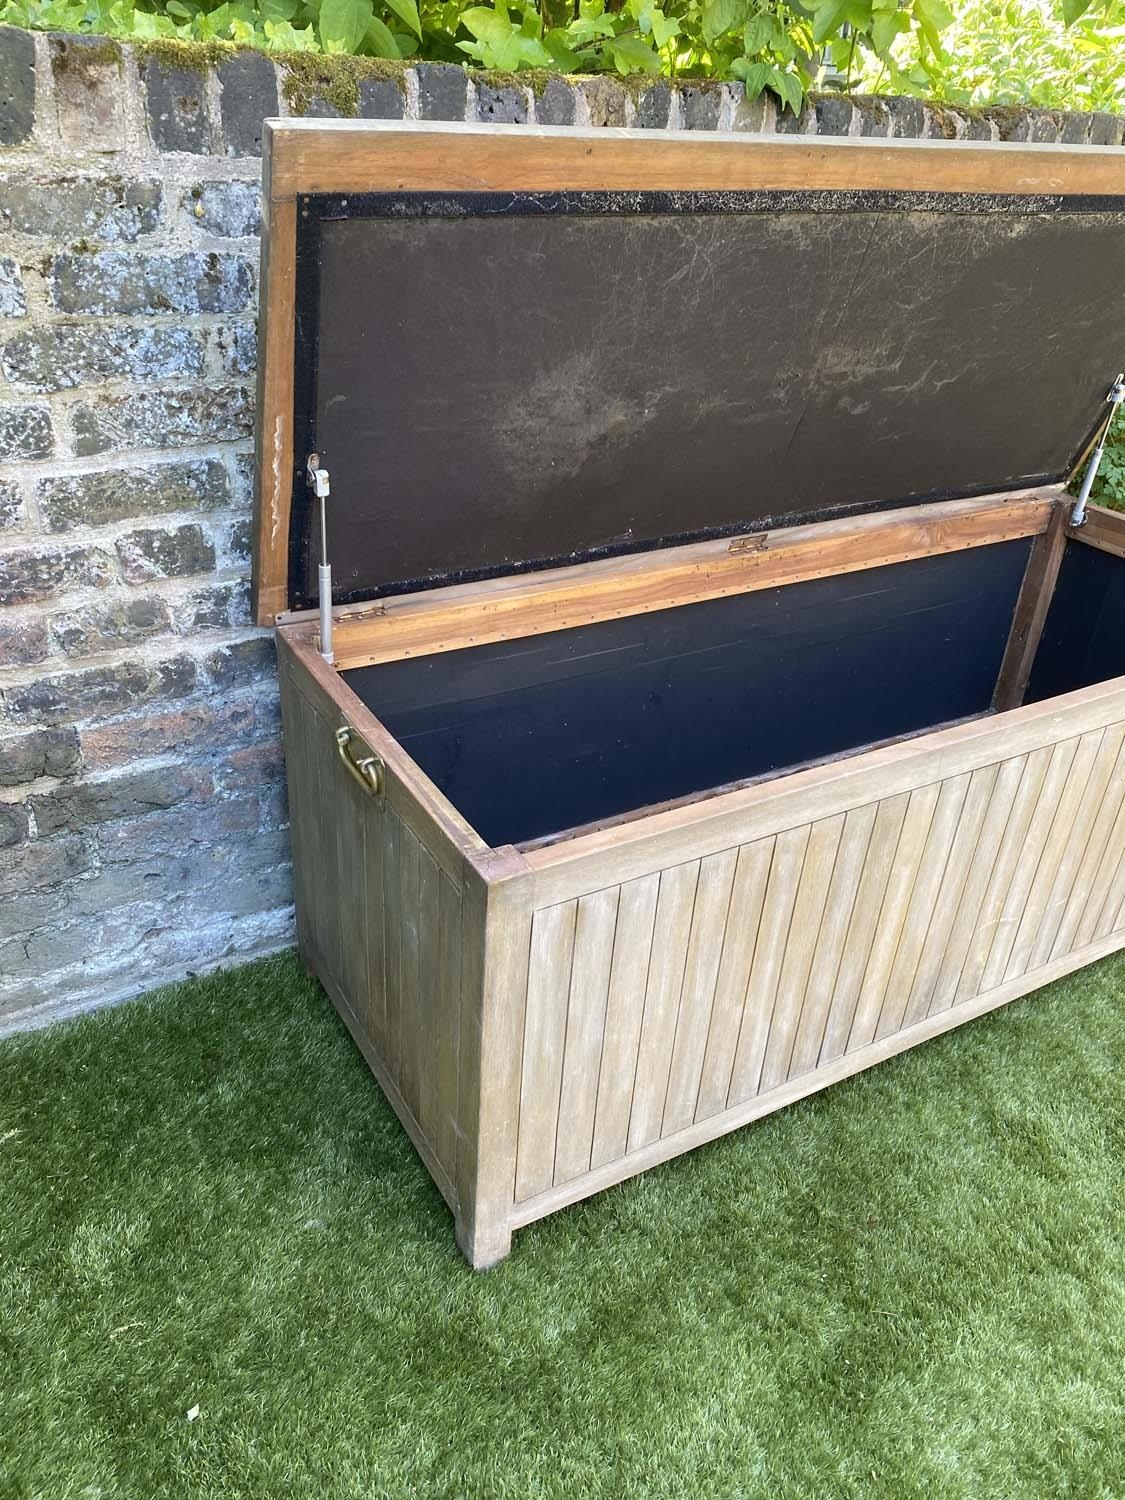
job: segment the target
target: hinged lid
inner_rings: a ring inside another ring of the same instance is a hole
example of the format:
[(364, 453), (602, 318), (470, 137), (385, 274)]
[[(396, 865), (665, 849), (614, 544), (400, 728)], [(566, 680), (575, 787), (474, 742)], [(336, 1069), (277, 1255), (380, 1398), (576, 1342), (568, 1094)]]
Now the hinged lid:
[(327, 536), (337, 603), (713, 535), (745, 533), (837, 513), (982, 493), (1063, 478), (1101, 416), (1108, 387), (1125, 360), (1125, 152), (1118, 149), (832, 140), (293, 120), (272, 125), (267, 153), (256, 573), (256, 618), (315, 605), (318, 553), (309, 453), (331, 474)]

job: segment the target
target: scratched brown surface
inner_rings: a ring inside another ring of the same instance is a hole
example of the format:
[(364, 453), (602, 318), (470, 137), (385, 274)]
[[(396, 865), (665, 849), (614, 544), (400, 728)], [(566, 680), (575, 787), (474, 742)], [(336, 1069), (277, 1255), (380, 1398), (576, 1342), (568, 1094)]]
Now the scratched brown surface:
[[(1007, 487), (1063, 471), (1090, 428), (1112, 377), (1125, 363), (1125, 214), (1062, 211), (1052, 213), (810, 212), (656, 216), (340, 220), (322, 229), (316, 442), (333, 475), (332, 541), (338, 597), (358, 597), (389, 585), (579, 555), (603, 548), (799, 518), (834, 508)], [(315, 595), (315, 557), (302, 577), (306, 602)]]

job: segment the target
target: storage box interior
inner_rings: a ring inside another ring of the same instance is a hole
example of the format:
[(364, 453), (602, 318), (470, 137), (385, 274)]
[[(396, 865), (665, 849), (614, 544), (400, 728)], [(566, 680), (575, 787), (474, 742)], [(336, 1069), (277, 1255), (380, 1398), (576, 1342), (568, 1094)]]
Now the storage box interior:
[[(344, 674), (347, 682), (489, 844), (522, 843), (747, 779), (774, 775), (808, 762), (988, 712), (1032, 541), (1025, 539), (497, 643), (355, 669)], [(1125, 562), (1080, 543), (1069, 542), (1034, 671), (1029, 699), (1054, 696), (1125, 672)]]

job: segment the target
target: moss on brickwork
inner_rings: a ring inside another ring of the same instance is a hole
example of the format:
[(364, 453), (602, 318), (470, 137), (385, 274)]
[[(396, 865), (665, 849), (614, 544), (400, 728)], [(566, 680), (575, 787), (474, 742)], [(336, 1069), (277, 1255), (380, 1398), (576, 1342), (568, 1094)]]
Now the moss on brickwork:
[(339, 54), (295, 53), (271, 54), (281, 67), (284, 75), (282, 86), (283, 96), (293, 113), (304, 114), (316, 99), (324, 100), (344, 116), (353, 117), (358, 113), (360, 82), (370, 79), (394, 81), (405, 94), (405, 64), (396, 61)]
[(123, 48), (119, 42), (111, 38), (100, 38), (87, 40), (83, 38), (77, 43), (66, 43), (57, 49), (52, 56), (52, 69), (57, 74), (69, 74), (81, 77), (96, 69), (111, 65), (120, 65), (123, 55)]
[(231, 43), (216, 41), (201, 42), (167, 38), (135, 40), (132, 44), (138, 59), (153, 58), (166, 68), (186, 70), (205, 74), (240, 51), (254, 49), (242, 49)]

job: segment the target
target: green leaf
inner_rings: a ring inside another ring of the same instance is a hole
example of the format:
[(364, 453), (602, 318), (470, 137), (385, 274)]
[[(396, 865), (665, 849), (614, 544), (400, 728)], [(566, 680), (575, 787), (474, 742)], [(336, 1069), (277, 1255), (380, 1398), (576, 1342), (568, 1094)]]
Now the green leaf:
[(392, 33), (382, 20), (373, 16), (367, 27), (364, 37), (364, 49), (369, 55), (386, 59), (398, 59), (400, 55), (398, 45)]
[(651, 31), (654, 42), (658, 48), (662, 48), (670, 41), (682, 33), (678, 20), (665, 16), (661, 10), (655, 8), (651, 14)]
[(846, 17), (846, 13), (849, 7), (849, 0), (825, 0), (814, 9), (812, 33), (814, 43), (819, 46), (836, 34)]
[(1092, 0), (1062, 0), (1062, 13), (1065, 26), (1070, 26), (1084, 14), (1090, 7)]
[(796, 114), (800, 111), (804, 97), (804, 91), (799, 80), (793, 74), (773, 69), (769, 81), (769, 86), (790, 109)]
[(702, 27), (704, 39), (710, 44), (720, 36), (731, 30), (739, 28), (745, 23), (749, 0), (704, 0), (702, 15)]
[(414, 32), (420, 40), (422, 35), (421, 25), (416, 0), (383, 0), (388, 8)]
[(773, 70), (769, 64), (764, 62), (751, 62), (744, 58), (738, 58), (731, 65), (732, 73), (743, 80), (747, 98), (752, 101), (757, 98), (763, 91)]
[(606, 43), (606, 52), (611, 55), (618, 72), (624, 77), (639, 71), (654, 75), (660, 71), (661, 64), (659, 56), (647, 42), (637, 37), (622, 37)]
[(743, 46), (746, 53), (752, 55), (766, 48), (773, 41), (776, 24), (772, 16), (764, 12), (759, 12), (746, 23), (743, 34)]
[(890, 13), (882, 12), (875, 16), (872, 28), (872, 42), (877, 54), (881, 57), (888, 53), (891, 46), (896, 37), (904, 32), (909, 31), (910, 27), (908, 19), (899, 12)]
[(349, 53), (356, 52), (372, 18), (372, 0), (323, 0), (320, 10), (318, 25), (321, 38), (326, 50)]
[(953, 13), (943, 0), (914, 0), (913, 10), (916, 17), (925, 28), (938, 32), (947, 28), (954, 20)]

